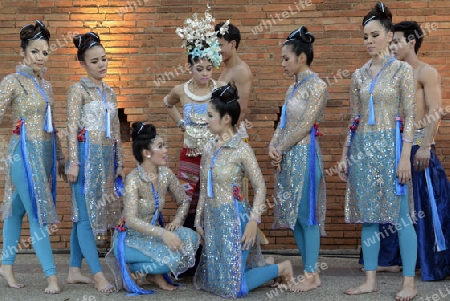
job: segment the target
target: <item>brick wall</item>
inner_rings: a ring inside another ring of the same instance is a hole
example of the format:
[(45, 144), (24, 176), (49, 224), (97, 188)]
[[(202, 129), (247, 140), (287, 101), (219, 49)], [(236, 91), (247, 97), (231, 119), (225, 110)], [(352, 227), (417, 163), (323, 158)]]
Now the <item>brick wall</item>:
[[(226, 0), (205, 1), (173, 0), (136, 0), (132, 1), (104, 0), (91, 1), (77, 0), (50, 0), (30, 1), (2, 0), (0, 12), (0, 78), (12, 72), (20, 59), (18, 32), (23, 25), (38, 19), (44, 20), (52, 35), (53, 53), (50, 58), (47, 76), (54, 88), (56, 103), (55, 119), (58, 127), (65, 126), (65, 95), (69, 86), (84, 74), (75, 59), (76, 52), (70, 40), (74, 32), (82, 33), (91, 30), (99, 33), (110, 57), (107, 81), (117, 93), (120, 108), (124, 109), (127, 122), (146, 121), (154, 123), (165, 136), (169, 147), (170, 165), (175, 172), (178, 167), (178, 152), (182, 144), (182, 135), (167, 115), (162, 99), (173, 86), (189, 79), (189, 74), (179, 74), (186, 61), (186, 56), (180, 46), (181, 42), (174, 32), (193, 12), (203, 13), (208, 1), (212, 7), (212, 15), (219, 21), (229, 19), (241, 29), (243, 39), (239, 48), (240, 55), (250, 66), (255, 76), (249, 118), (253, 125), (249, 131), (251, 142), (263, 170), (270, 197), (273, 187), (273, 173), (267, 158), (267, 148), (287, 88), (292, 80), (284, 77), (281, 67), (280, 46), (289, 32), (304, 24), (316, 37), (313, 68), (329, 85), (330, 98), (321, 125), (321, 143), (326, 169), (332, 168), (340, 157), (342, 143), (348, 119), (348, 95), (351, 73), (367, 61), (368, 57), (363, 45), (361, 19), (376, 1), (347, 0), (343, 1), (329, 0), (298, 1)], [(416, 20), (424, 25), (426, 37), (419, 56), (437, 68), (441, 74), (444, 105), (450, 105), (450, 69), (445, 67), (450, 63), (450, 3), (446, 1), (390, 1), (385, 4), (392, 9), (395, 21)], [(321, 249), (355, 249), (359, 243), (360, 226), (343, 223), (344, 185), (335, 174), (327, 175), (327, 238), (322, 239)], [(53, 248), (68, 249), (71, 223), (68, 184), (58, 181), (58, 212), (62, 221), (52, 238)], [(269, 209), (261, 225), (270, 241), (267, 249), (296, 249), (290, 230), (270, 230), (273, 211)], [(450, 176), (450, 113), (442, 122), (437, 139), (439, 156)], [(8, 112), (0, 129), (0, 154), (5, 157), (12, 121)], [(125, 171), (130, 171), (135, 165), (130, 149), (130, 142), (125, 142)], [(0, 173), (0, 190), (5, 186), (3, 164)], [(168, 217), (174, 213), (174, 204), (169, 204), (165, 213)], [(24, 224), (23, 239), (29, 238), (28, 226)], [(157, 77), (166, 75), (166, 83), (158, 82)], [(214, 78), (218, 78), (220, 70), (214, 72)]]

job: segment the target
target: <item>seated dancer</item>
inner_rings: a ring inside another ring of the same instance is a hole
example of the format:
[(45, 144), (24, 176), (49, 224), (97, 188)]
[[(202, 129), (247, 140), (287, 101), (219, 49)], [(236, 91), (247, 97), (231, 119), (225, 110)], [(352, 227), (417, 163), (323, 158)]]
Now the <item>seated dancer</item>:
[[(136, 122), (132, 126), (133, 153), (139, 165), (126, 177), (123, 218), (122, 223), (116, 228), (114, 239), (114, 254), (117, 259), (121, 275), (127, 291), (138, 294), (150, 294), (154, 291), (140, 289), (133, 281), (127, 270), (126, 265), (129, 264), (131, 272), (138, 274), (147, 274), (147, 281), (156, 283), (163, 290), (172, 290), (176, 289), (167, 273), (173, 273), (176, 277), (195, 264), (195, 254), (200, 242), (200, 236), (190, 229), (181, 227), (189, 207), (189, 200), (175, 175), (167, 166), (167, 150), (164, 145), (162, 138), (157, 135), (155, 127), (151, 124)], [(179, 205), (177, 213), (173, 221), (165, 226), (161, 212), (164, 208), (167, 190), (169, 191)]]
[[(178, 172), (178, 178), (190, 200), (190, 208), (184, 224), (185, 227), (193, 228), (200, 187), (200, 161), (205, 143), (213, 137), (207, 126), (207, 105), (211, 98), (211, 92), (219, 85), (226, 84), (212, 80), (212, 70), (219, 67), (222, 60), (216, 36), (210, 23), (213, 19), (207, 10), (204, 19), (199, 19), (194, 15), (192, 22), (186, 23), (186, 28), (177, 28), (177, 33), (184, 41), (183, 47), (187, 50), (189, 67), (193, 77), (183, 84), (175, 86), (164, 99), (168, 114), (184, 133), (184, 146), (180, 153), (180, 160)], [(200, 40), (187, 38), (194, 31), (199, 32)], [(180, 102), (183, 107), (183, 120), (175, 105)], [(196, 269), (192, 267), (184, 276), (193, 275)], [(201, 246), (198, 251), (198, 259), (201, 252)]]
[[(235, 298), (244, 296), (253, 289), (279, 276), (291, 281), (293, 273), (291, 263), (287, 260), (277, 265), (273, 264), (268, 265), (262, 257), (257, 229), (266, 195), (264, 179), (255, 156), (250, 146), (242, 140), (240, 136), (235, 133), (235, 126), (240, 115), (240, 108), (236, 86), (229, 84), (213, 91), (211, 100), (208, 106), (208, 126), (211, 132), (218, 137), (209, 141), (205, 146), (201, 162), (201, 191), (196, 213), (195, 222), (196, 231), (203, 237), (204, 244), (200, 261), (194, 279), (195, 287), (221, 296)], [(252, 209), (241, 193), (243, 175), (247, 173), (255, 192)]]

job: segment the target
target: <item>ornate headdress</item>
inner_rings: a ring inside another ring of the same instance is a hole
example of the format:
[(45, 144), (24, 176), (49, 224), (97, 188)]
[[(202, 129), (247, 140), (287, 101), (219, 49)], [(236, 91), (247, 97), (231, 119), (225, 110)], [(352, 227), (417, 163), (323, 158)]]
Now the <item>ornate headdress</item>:
[(215, 21), (209, 12), (210, 8), (209, 5), (205, 13), (205, 19), (199, 19), (196, 12), (192, 17), (185, 20), (185, 27), (183, 28), (178, 27), (175, 32), (183, 39), (183, 43), (181, 47), (186, 49), (189, 55), (192, 55), (193, 59), (197, 57), (201, 58), (206, 57), (217, 69), (222, 61), (222, 57), (220, 53), (220, 47), (217, 38), (217, 33), (224, 34), (228, 32), (228, 28), (229, 20), (223, 25), (218, 32), (214, 32), (214, 27), (211, 23)]

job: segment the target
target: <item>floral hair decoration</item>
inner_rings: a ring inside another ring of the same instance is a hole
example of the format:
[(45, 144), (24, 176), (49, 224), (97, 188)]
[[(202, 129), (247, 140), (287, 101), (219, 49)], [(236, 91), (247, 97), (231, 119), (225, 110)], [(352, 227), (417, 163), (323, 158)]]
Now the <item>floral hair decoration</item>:
[(215, 68), (219, 67), (222, 61), (222, 57), (220, 53), (220, 46), (217, 37), (217, 33), (226, 34), (228, 31), (229, 20), (221, 27), (219, 31), (214, 31), (214, 27), (212, 24), (215, 20), (209, 12), (210, 8), (209, 5), (205, 13), (205, 19), (198, 18), (197, 13), (195, 13), (192, 17), (185, 20), (185, 27), (183, 28), (178, 27), (176, 30), (177, 35), (184, 41), (181, 47), (187, 50), (188, 54), (192, 56), (192, 59), (205, 57), (212, 63)]

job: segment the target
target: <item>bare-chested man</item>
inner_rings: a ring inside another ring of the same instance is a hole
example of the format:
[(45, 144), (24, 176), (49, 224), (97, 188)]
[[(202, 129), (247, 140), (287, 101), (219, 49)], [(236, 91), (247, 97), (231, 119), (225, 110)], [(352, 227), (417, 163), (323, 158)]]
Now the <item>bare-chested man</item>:
[(253, 75), (248, 65), (242, 60), (240, 58), (237, 51), (241, 38), (240, 30), (232, 24), (228, 24), (228, 31), (222, 35), (220, 32), (220, 28), (226, 23), (222, 22), (215, 26), (215, 31), (218, 32), (218, 41), (220, 45), (222, 58), (225, 66), (218, 80), (227, 83), (233, 81), (237, 88), (239, 95), (239, 101), (241, 108), (241, 114), (237, 124), (239, 125), (245, 120), (245, 116), (248, 111), (248, 106), (252, 85)]
[(441, 280), (450, 275), (450, 224), (450, 185), (443, 168), (435, 152), (434, 139), (442, 113), (441, 104), (441, 83), (439, 74), (435, 68), (418, 59), (417, 54), (424, 36), (419, 24), (413, 21), (405, 21), (394, 25), (394, 33), (391, 50), (397, 59), (408, 62), (413, 68), (416, 85), (416, 116), (413, 146), (411, 152), (412, 173), (414, 201), (414, 209), (417, 213), (418, 258), (422, 276), (422, 280)]

